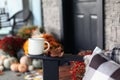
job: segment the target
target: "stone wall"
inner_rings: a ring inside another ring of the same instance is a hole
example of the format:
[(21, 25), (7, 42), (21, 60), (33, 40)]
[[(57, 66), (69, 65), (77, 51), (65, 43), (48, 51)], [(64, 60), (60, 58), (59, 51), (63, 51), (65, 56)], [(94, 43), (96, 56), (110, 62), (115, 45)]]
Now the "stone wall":
[[(105, 40), (105, 47), (106, 49), (110, 49), (117, 44), (120, 44), (120, 0), (105, 0), (105, 27), (104, 25), (105, 33), (104, 32)], [(44, 24), (46, 31), (50, 33), (57, 34), (57, 36), (59, 36), (58, 38), (60, 38), (60, 31), (61, 31), (60, 24), (60, 19), (59, 15), (60, 13), (59, 9), (59, 5), (58, 1), (60, 0), (42, 0), (43, 2), (43, 6), (44, 20)]]
[(115, 44), (120, 44), (120, 0), (106, 0), (105, 3), (105, 43), (106, 49), (110, 49), (114, 47), (113, 46), (117, 45)]
[(46, 31), (47, 33), (51, 33), (55, 36), (56, 36), (57, 39), (60, 39), (61, 37), (61, 32), (60, 23), (60, 19), (59, 15), (60, 17), (59, 4), (59, 0), (42, 0), (43, 12), (44, 15), (43, 16), (44, 24), (43, 22)]

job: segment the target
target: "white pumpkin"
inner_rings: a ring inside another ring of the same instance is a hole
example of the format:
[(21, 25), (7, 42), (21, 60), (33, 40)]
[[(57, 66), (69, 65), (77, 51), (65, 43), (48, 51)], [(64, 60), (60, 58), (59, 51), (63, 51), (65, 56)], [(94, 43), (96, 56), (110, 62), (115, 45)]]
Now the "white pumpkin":
[(4, 56), (9, 55), (4, 51), (2, 50), (4, 49), (0, 49), (0, 56), (6, 55)]
[(10, 64), (17, 63), (18, 63), (18, 62), (17, 58), (13, 57), (8, 58), (10, 59)]
[(34, 67), (35, 68), (42, 68), (42, 60), (38, 59), (33, 59), (32, 64)]
[(3, 55), (1, 56), (0, 57), (0, 65), (4, 65), (3, 64), (4, 61), (7, 57)]
[(34, 66), (33, 65), (29, 65), (28, 67), (28, 71), (33, 71), (34, 70)]
[(11, 66), (10, 61), (10, 59), (8, 58), (4, 60), (3, 64), (6, 69), (10, 69), (10, 64)]
[(10, 69), (11, 64), (16, 63), (19, 61), (14, 57), (9, 57), (7, 58), (3, 61), (3, 64), (6, 69)]
[(3, 65), (3, 62), (4, 61), (0, 60), (0, 66)]
[(31, 65), (32, 63), (32, 62), (31, 58), (27, 57), (28, 56), (23, 56), (22, 58), (21, 56), (20, 63), (21, 64)]
[(4, 69), (4, 68), (1, 64), (0, 66), (0, 71), (3, 71)]
[(0, 55), (0, 60), (3, 59), (8, 58), (4, 55), (2, 55), (1, 57)]

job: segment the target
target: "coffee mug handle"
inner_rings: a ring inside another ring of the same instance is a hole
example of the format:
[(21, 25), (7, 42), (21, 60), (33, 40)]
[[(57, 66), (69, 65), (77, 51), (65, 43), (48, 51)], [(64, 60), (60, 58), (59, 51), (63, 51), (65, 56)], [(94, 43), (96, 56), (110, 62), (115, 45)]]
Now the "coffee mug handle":
[(50, 45), (49, 42), (45, 41), (44, 43), (46, 43), (48, 45), (46, 49), (43, 51), (45, 52), (49, 50), (50, 49)]

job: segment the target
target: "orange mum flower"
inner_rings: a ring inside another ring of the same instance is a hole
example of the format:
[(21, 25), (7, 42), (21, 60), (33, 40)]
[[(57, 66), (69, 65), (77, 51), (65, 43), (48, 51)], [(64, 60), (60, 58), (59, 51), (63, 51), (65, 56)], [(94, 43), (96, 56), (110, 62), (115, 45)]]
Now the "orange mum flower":
[(25, 33), (28, 34), (32, 31), (29, 30), (26, 30)]

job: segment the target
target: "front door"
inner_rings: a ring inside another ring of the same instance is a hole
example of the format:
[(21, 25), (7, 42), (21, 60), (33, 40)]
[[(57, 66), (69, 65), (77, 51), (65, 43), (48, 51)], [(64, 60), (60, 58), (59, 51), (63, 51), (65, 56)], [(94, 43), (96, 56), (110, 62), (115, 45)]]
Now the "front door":
[(66, 52), (70, 52), (75, 53), (79, 52), (81, 50), (92, 50), (97, 46), (99, 46), (101, 48), (105, 47), (103, 45), (103, 0), (66, 0), (66, 3), (64, 0), (63, 8), (66, 8), (64, 9), (63, 10), (63, 14), (64, 24), (65, 24), (63, 28), (64, 32), (63, 31), (64, 35), (64, 39), (65, 47), (64, 47)]

